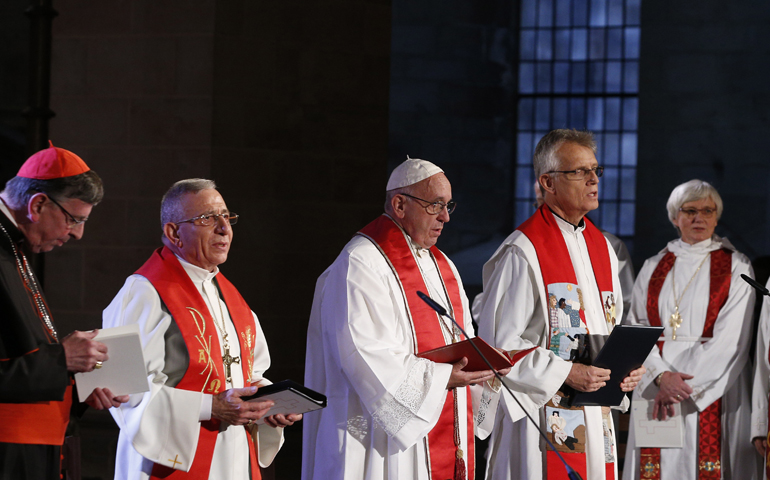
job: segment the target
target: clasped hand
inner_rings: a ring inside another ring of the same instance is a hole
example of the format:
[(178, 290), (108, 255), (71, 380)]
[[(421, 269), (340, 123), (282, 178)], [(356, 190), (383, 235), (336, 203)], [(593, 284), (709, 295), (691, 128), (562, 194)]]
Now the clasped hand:
[(670, 416), (675, 416), (674, 404), (679, 403), (689, 398), (693, 391), (692, 389), (685, 381), (693, 378), (694, 376), (679, 372), (666, 371), (662, 374), (659, 386), (660, 388), (654, 400), (653, 413), (653, 418), (659, 418), (660, 413), (661, 420), (665, 420)]
[[(275, 403), (271, 400), (255, 401), (244, 401), (241, 397), (253, 395), (258, 390), (256, 386), (229, 389), (213, 397), (212, 408), (212, 417), (233, 425), (249, 425), (263, 417)], [(286, 415), (276, 414), (265, 418), (265, 423), (274, 428), (290, 426), (303, 418), (302, 414), (290, 414)]]

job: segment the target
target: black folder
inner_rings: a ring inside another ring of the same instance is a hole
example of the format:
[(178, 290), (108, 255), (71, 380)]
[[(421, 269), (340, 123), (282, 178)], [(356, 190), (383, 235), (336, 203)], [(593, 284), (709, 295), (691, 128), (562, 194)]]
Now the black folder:
[(284, 380), (273, 384), (260, 387), (255, 394), (241, 398), (245, 401), (258, 401), (270, 399), (275, 403), (267, 413), (256, 423), (260, 424), (264, 422), (264, 418), (276, 414), (295, 414), (304, 413), (324, 408), (327, 406), (327, 399), (325, 395), (306, 387), (291, 380)]
[(594, 392), (576, 392), (571, 404), (573, 406), (619, 406), (625, 394), (619, 387), (623, 380), (632, 371), (641, 366), (664, 331), (664, 327), (619, 325), (614, 327), (606, 342), (593, 361), (592, 365), (611, 370), (611, 375), (605, 386)]

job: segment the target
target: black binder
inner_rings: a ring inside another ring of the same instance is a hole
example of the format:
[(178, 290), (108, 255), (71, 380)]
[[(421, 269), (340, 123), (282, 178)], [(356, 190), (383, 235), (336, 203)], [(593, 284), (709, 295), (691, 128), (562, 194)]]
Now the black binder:
[(664, 327), (617, 325), (613, 329), (606, 342), (591, 364), (597, 367), (611, 369), (611, 375), (605, 386), (594, 392), (576, 392), (571, 402), (571, 406), (619, 406), (625, 394), (620, 388), (622, 381), (632, 371), (641, 366), (664, 331)]
[(269, 399), (275, 402), (274, 406), (256, 423), (260, 424), (264, 422), (264, 418), (276, 414), (295, 414), (304, 413), (324, 408), (327, 406), (327, 399), (325, 395), (308, 388), (291, 380), (285, 380), (273, 384), (260, 387), (254, 395), (242, 397), (242, 401), (260, 401)]

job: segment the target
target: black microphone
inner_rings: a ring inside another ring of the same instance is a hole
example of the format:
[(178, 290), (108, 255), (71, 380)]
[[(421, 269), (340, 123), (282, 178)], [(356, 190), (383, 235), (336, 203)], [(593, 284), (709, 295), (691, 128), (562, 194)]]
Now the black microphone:
[(758, 291), (763, 295), (770, 296), (770, 291), (765, 287), (755, 280), (745, 274), (741, 274), (742, 279)]
[[(569, 480), (583, 480), (581, 476), (568, 465), (559, 452), (541, 429), (539, 425), (529, 414), (507, 385), (503, 382), (503, 378), (494, 368), (489, 361), (473, 342), (469, 342), (478, 355), (480, 356), (505, 389), (515, 401), (550, 447), (551, 447), (565, 467)], [(417, 295), (427, 304), (439, 314), (451, 320), (452, 322), (467, 339), (469, 339), (468, 335), (452, 316), (448, 315), (447, 310), (423, 292), (417, 290)]]

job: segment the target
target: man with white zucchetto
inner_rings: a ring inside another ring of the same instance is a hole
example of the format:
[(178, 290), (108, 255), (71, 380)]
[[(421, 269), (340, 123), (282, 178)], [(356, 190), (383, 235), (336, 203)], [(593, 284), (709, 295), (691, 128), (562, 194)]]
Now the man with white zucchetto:
[(386, 188), (385, 213), (356, 233), (330, 267), (318, 278), (308, 330), (305, 385), (328, 395), (328, 408), (304, 416), (302, 479), (350, 479), (416, 480), (474, 479), (474, 433), (478, 427), (480, 437), (486, 430), (487, 412), (494, 411), (498, 396), (486, 381), (493, 379), (493, 371), (464, 372), (467, 358), (453, 364), (437, 364), (415, 354), (464, 339), (457, 328), (425, 304), (416, 294), (421, 290), (446, 309), (471, 336), (473, 331), (467, 298), (454, 264), (435, 245), (455, 207), (450, 182), (440, 168), (426, 160), (408, 159), (393, 171)]

